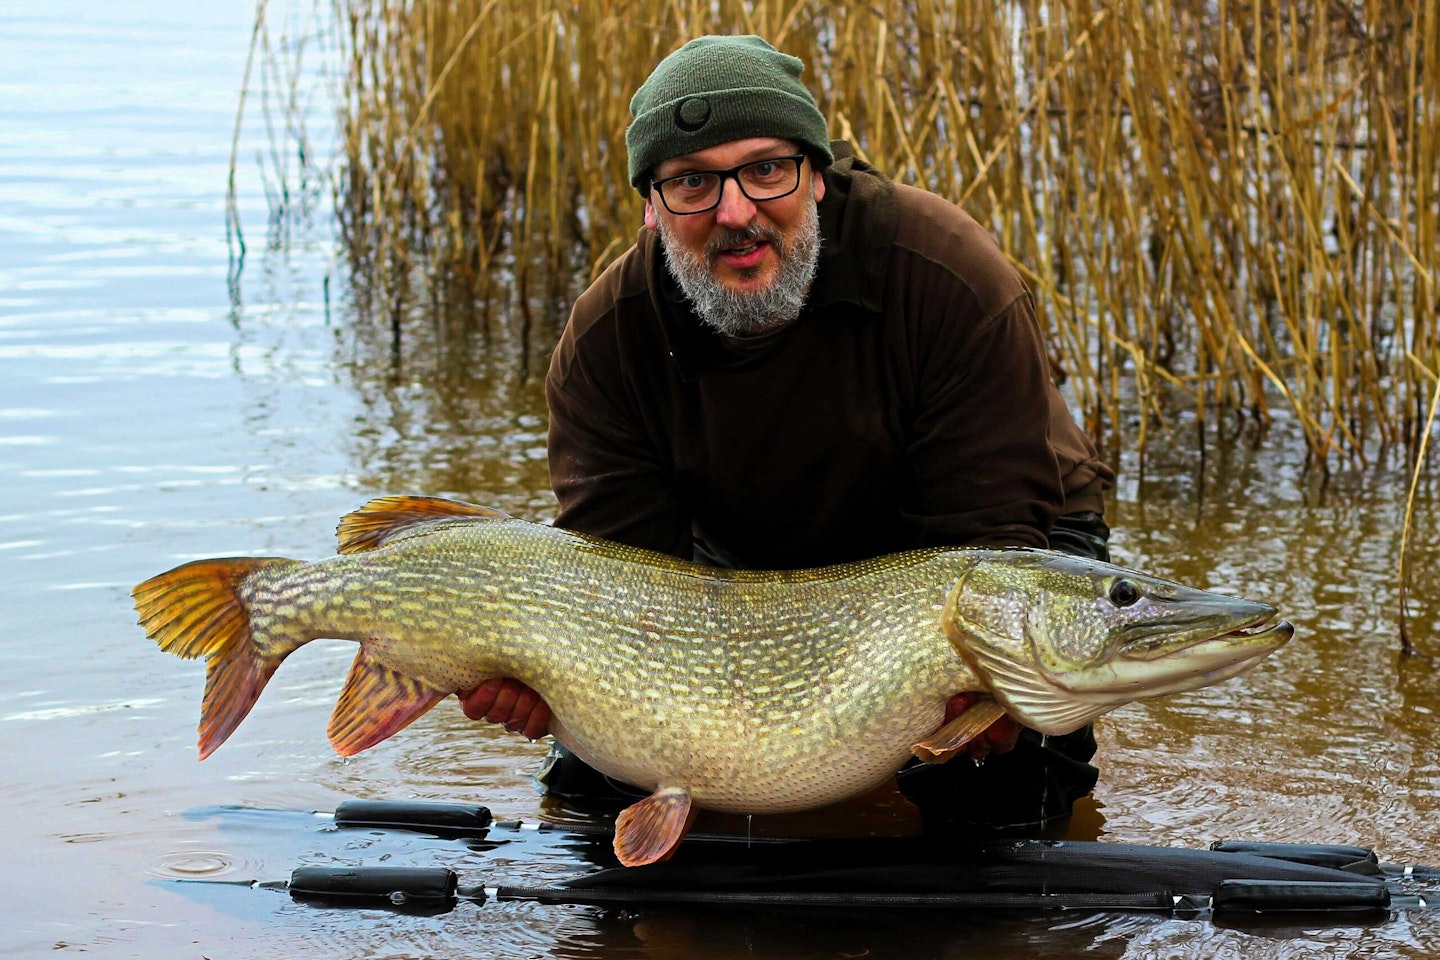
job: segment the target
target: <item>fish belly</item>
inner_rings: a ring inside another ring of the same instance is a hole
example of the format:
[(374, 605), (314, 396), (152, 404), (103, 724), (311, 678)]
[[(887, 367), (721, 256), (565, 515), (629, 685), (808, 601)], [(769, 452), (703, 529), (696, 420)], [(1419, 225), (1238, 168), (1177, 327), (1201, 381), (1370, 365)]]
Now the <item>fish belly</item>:
[(620, 721), (581, 716), (567, 721), (562, 710), (552, 720), (551, 731), (555, 738), (600, 772), (615, 779), (650, 791), (660, 786), (686, 787), (699, 807), (727, 813), (780, 813), (821, 807), (860, 795), (884, 783), (911, 757), (911, 746), (938, 727), (943, 719), (944, 703), (932, 697), (925, 702), (910, 703), (864, 716), (852, 711), (841, 722), (817, 703), (808, 717), (752, 724), (730, 718), (698, 717), (671, 710), (643, 717), (620, 706), (615, 715), (628, 714)]

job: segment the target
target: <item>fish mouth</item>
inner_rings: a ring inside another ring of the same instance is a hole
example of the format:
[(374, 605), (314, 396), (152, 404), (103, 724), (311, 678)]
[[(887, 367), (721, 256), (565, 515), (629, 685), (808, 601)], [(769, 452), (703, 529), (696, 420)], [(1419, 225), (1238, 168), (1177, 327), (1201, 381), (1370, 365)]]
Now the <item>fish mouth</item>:
[(1109, 695), (1138, 699), (1179, 693), (1225, 680), (1242, 673), (1289, 641), (1295, 632), (1292, 622), (1277, 618), (1273, 608), (1265, 608), (1247, 620), (1223, 632), (1215, 634), (1213, 620), (1202, 630), (1206, 618), (1196, 615), (1193, 627), (1175, 623), (1142, 626), (1129, 636), (1109, 661), (1070, 672), (1043, 670), (1048, 680), (1061, 690), (1088, 697)]
[(1293, 625), (1283, 619), (1275, 622), (1276, 612), (1273, 608), (1258, 604), (1248, 604), (1257, 609), (1241, 622), (1226, 631), (1216, 633), (1215, 614), (1209, 611), (1199, 611), (1187, 617), (1146, 624), (1138, 624), (1129, 631), (1116, 656), (1129, 660), (1145, 662), (1171, 657), (1189, 650), (1201, 655), (1208, 652), (1222, 653), (1226, 650), (1236, 651), (1251, 647), (1266, 647), (1274, 649), (1288, 641), (1293, 634)]

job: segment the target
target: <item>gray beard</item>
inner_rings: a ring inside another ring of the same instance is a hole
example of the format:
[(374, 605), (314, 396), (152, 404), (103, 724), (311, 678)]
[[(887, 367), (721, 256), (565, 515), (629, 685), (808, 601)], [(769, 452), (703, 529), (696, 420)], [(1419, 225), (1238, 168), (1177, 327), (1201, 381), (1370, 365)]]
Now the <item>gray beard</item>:
[[(788, 324), (799, 316), (817, 269), (821, 244), (817, 205), (813, 201), (808, 204), (793, 242), (787, 243), (776, 229), (753, 222), (746, 229), (725, 231), (707, 244), (703, 257), (694, 256), (677, 241), (661, 220), (660, 232), (666, 265), (699, 318), (722, 335), (736, 337), (756, 334)], [(779, 273), (766, 288), (752, 292), (736, 292), (719, 283), (713, 272), (713, 263), (721, 251), (761, 239), (772, 243), (779, 260)]]

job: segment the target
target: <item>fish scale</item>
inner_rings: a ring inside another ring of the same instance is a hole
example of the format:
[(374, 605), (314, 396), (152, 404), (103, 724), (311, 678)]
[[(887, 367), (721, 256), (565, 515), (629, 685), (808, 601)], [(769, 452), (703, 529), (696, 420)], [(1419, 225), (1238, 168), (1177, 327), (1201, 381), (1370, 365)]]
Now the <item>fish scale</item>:
[[(1018, 720), (1044, 732), (1064, 733), (1136, 697), (1187, 689), (1235, 674), (1286, 641), (1292, 628), (1249, 629), (1273, 616), (1272, 608), (1045, 551), (936, 548), (804, 571), (723, 571), (509, 517), (488, 508), (429, 498), (375, 500), (341, 522), (339, 555), (307, 563), (277, 557), (196, 561), (144, 582), (133, 591), (145, 631), (170, 653), (208, 659), (200, 742), (202, 759), (234, 732), (285, 655), (314, 638), (349, 639), (361, 646), (329, 726), (335, 748), (348, 756), (397, 732), (449, 694), (468, 691), (495, 677), (513, 677), (533, 688), (551, 707), (551, 733), (602, 773), (656, 792), (620, 817), (616, 847), (627, 864), (660, 858), (682, 837), (690, 805), (736, 814), (808, 810), (878, 787), (923, 745), (927, 759), (947, 757), (1001, 712), (993, 703), (974, 730), (937, 734), (952, 694), (970, 691), (994, 698)], [(1145, 602), (1113, 603), (1107, 592), (1123, 579)], [(1136, 632), (1144, 638), (1144, 663), (1125, 661)], [(642, 838), (639, 852), (622, 846), (622, 835)]]

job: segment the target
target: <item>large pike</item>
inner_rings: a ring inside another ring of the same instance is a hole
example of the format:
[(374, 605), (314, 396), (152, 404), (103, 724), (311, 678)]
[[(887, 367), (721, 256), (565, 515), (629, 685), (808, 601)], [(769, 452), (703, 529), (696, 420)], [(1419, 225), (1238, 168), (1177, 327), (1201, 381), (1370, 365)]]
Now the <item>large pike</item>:
[[(328, 727), (333, 748), (346, 757), (392, 736), (445, 697), (502, 676), (523, 680), (550, 704), (553, 734), (599, 771), (655, 792), (620, 814), (615, 848), (623, 864), (647, 863), (669, 856), (697, 808), (749, 813), (792, 811), (830, 804), (874, 788), (899, 769), (912, 751), (939, 760), (1004, 712), (1043, 733), (1066, 733), (1129, 701), (1201, 687), (1237, 675), (1289, 640), (1294, 629), (1269, 606), (1185, 587), (1114, 566), (1046, 551), (938, 548), (812, 570), (769, 572), (717, 570), (514, 518), (489, 508), (430, 498), (377, 499), (340, 521), (338, 555), (311, 563), (281, 558), (233, 558), (191, 562), (139, 584), (133, 592), (142, 627), (167, 652), (208, 661), (198, 747), (203, 760), (236, 729), (284, 657), (313, 638), (345, 638), (361, 644)], [(949, 697), (967, 690), (989, 695), (938, 734)]]

